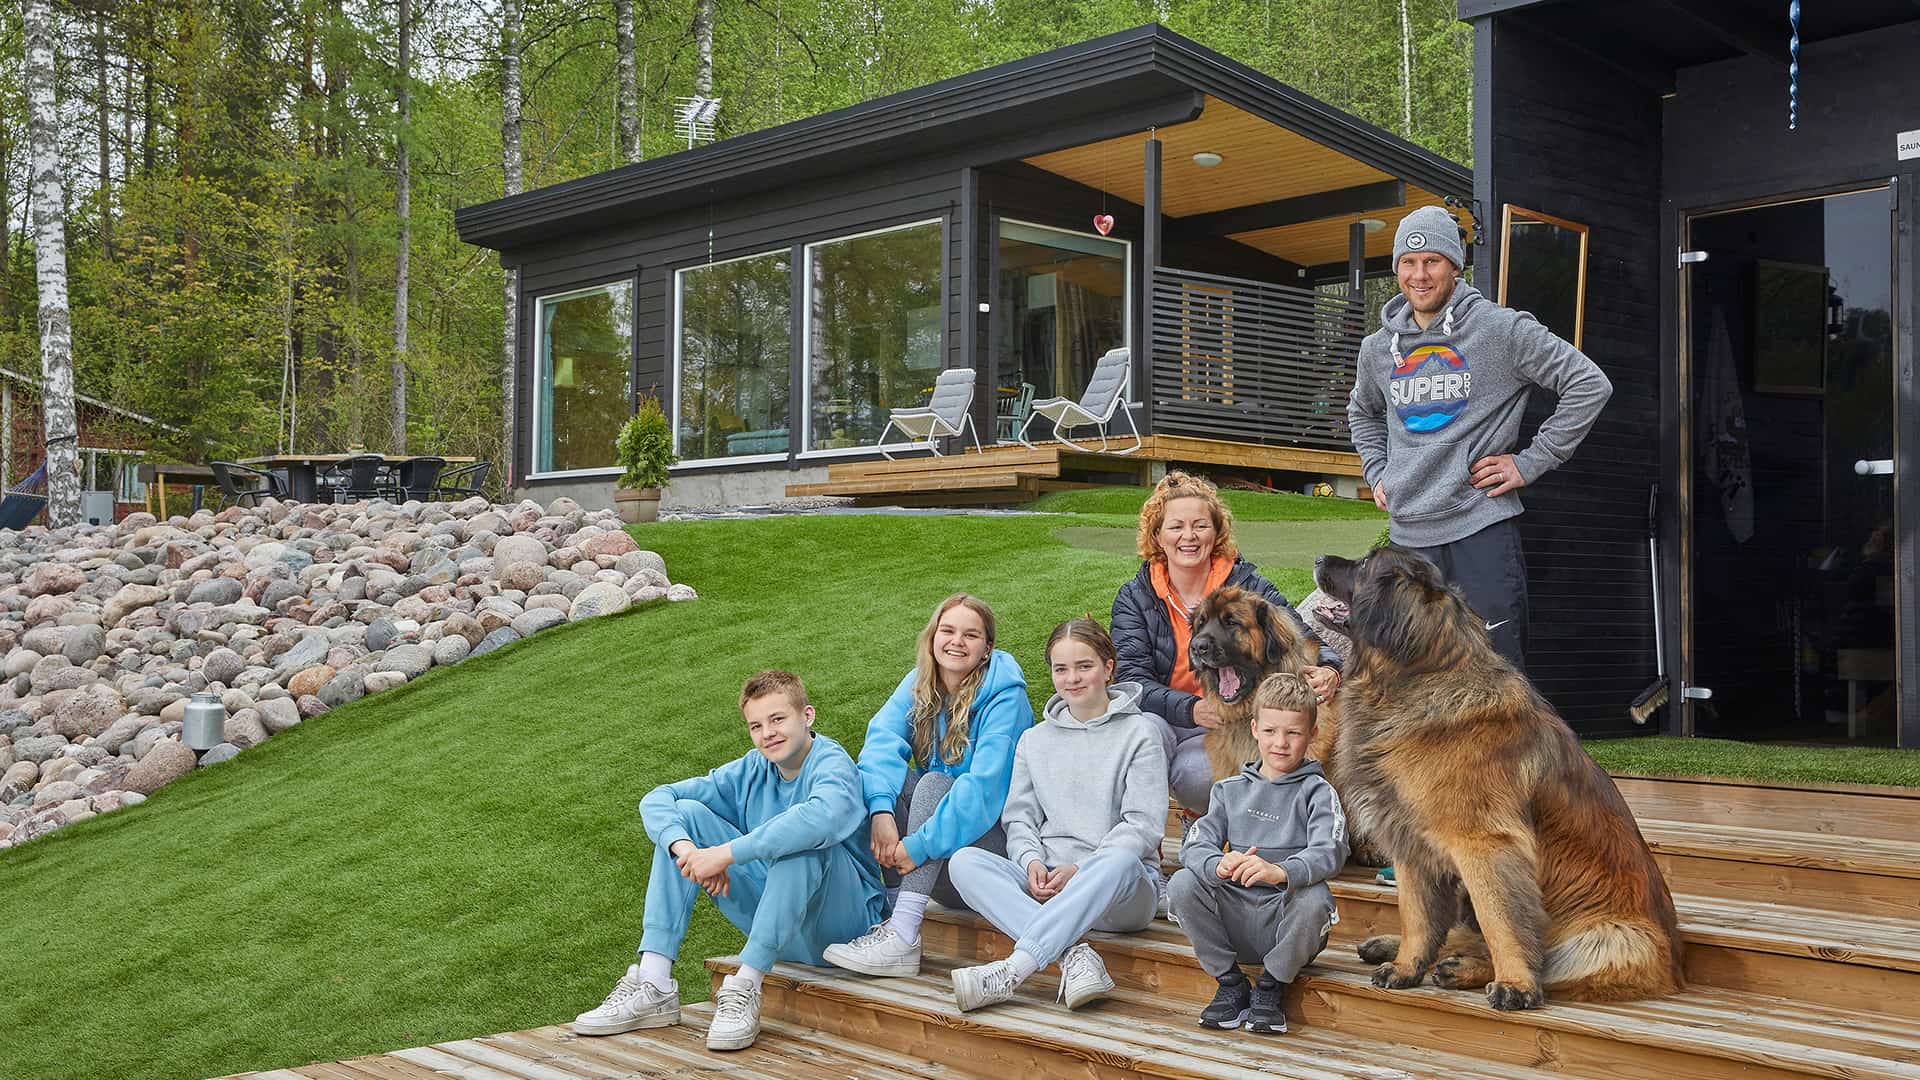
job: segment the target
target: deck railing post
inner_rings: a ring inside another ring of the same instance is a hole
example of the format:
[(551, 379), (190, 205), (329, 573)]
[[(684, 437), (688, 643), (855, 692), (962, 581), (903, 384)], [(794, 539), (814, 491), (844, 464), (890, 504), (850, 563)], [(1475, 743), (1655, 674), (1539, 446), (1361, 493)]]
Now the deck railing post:
[(1129, 400), (1138, 403), (1139, 430), (1144, 436), (1153, 432), (1152, 406), (1154, 353), (1152, 308), (1154, 300), (1156, 271), (1161, 259), (1161, 217), (1162, 143), (1151, 135), (1144, 145), (1143, 215), (1140, 248), (1141, 278), (1140, 309), (1135, 316), (1134, 386)]

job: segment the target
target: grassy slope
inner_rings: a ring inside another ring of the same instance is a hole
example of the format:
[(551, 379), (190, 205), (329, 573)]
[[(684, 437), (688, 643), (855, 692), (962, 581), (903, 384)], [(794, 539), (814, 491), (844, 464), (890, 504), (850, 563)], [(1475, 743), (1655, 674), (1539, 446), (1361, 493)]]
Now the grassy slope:
[[(866, 717), (906, 669), (912, 638), (937, 599), (962, 586), (987, 598), (1000, 614), (1000, 643), (1025, 661), (1043, 698), (1038, 648), (1055, 620), (1080, 611), (1105, 612), (1134, 559), (1057, 543), (1058, 518), (819, 517), (646, 526), (636, 533), (705, 597), (556, 630), (329, 715), (160, 791), (145, 807), (101, 817), (0, 855), (0, 953), (14, 989), (1, 997), (0, 1077), (200, 1076), (281, 1066), (565, 1020), (600, 999), (639, 937), (649, 847), (633, 809), (646, 789), (745, 751), (734, 700), (740, 680), (760, 666), (787, 665), (808, 678), (826, 733), (856, 746)], [(1766, 775), (1783, 757), (1736, 744), (1643, 740), (1594, 744), (1603, 764), (1637, 771)], [(1793, 760), (1839, 762), (1813, 779), (1916, 783), (1914, 756), (1843, 751), (1795, 751)], [(701, 957), (737, 949), (739, 936), (702, 904), (677, 971), (690, 998), (705, 996)]]
[[(559, 1021), (598, 1001), (639, 939), (648, 845), (633, 808), (648, 787), (745, 751), (734, 699), (743, 677), (762, 666), (789, 666), (810, 680), (825, 732), (856, 746), (866, 718), (909, 666), (912, 639), (939, 598), (962, 586), (989, 599), (1000, 616), (1000, 642), (1034, 669), (1043, 636), (1065, 614), (1105, 610), (1134, 561), (1053, 542), (1054, 519), (833, 517), (653, 526), (638, 535), (705, 597), (564, 628), (339, 711), (160, 791), (145, 807), (89, 821), (0, 856), (0, 949), (16, 991), (0, 996), (0, 1030), (31, 1035), (0, 1040), (0, 1077), (200, 1076), (279, 1066)], [(739, 937), (704, 904), (676, 975), (703, 998), (702, 956), (737, 949)]]

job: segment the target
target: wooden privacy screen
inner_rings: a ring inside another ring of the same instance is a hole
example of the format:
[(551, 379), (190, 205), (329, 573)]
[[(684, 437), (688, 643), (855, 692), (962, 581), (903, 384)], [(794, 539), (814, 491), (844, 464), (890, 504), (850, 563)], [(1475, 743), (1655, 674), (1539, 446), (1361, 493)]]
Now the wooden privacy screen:
[(1161, 267), (1155, 271), (1151, 310), (1153, 422), (1155, 432), (1234, 441), (1350, 451), (1346, 407), (1366, 318), (1360, 301), (1314, 290)]

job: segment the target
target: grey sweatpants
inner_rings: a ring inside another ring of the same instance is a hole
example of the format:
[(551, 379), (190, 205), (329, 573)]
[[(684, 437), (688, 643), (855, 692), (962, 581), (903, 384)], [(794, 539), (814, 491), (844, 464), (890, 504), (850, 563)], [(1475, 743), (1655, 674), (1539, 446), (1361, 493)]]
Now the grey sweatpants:
[(1259, 962), (1276, 981), (1289, 982), (1326, 947), (1335, 915), (1333, 896), (1325, 883), (1315, 883), (1291, 894), (1279, 889), (1253, 889), (1218, 880), (1206, 882), (1185, 867), (1176, 873), (1168, 886), (1169, 905), (1190, 940), (1202, 968), (1217, 978), (1243, 963)]
[[(953, 778), (948, 774), (910, 770), (896, 801), (895, 820), (903, 837), (910, 835), (922, 826), (953, 785)], [(948, 859), (929, 859), (904, 876), (896, 874), (891, 868), (882, 868), (887, 887), (930, 896), (944, 906), (956, 908), (967, 906), (951, 883)], [(1003, 828), (997, 823), (974, 844), (992, 852), (1005, 854), (1005, 836)]]
[(1027, 871), (1001, 855), (969, 846), (951, 859), (953, 883), (969, 905), (1014, 941), (1016, 951), (1024, 951), (1042, 966), (1055, 962), (1090, 929), (1129, 933), (1147, 928), (1157, 914), (1159, 876), (1133, 852), (1105, 848), (1084, 858), (1062, 892), (1043, 903), (1027, 893)]

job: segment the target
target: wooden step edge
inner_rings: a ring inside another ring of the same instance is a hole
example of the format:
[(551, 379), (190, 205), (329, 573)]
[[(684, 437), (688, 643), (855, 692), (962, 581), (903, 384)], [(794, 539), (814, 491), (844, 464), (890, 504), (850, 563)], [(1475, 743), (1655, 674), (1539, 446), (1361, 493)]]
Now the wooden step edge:
[(1835, 873), (1914, 879), (1920, 879), (1920, 844), (1862, 837), (1844, 838), (1821, 834), (1647, 819), (1638, 823), (1649, 849), (1655, 854), (1772, 866), (1788, 866)]
[[(1913, 947), (1889, 947), (1884, 941), (1870, 946), (1859, 944), (1864, 935), (1846, 933), (1849, 915), (1826, 910), (1754, 903), (1680, 893), (1674, 897), (1679, 914), (1681, 936), (1687, 945), (1711, 945), (1743, 951), (1818, 959), (1836, 963), (1920, 974), (1920, 921), (1913, 922)], [(1337, 900), (1399, 906), (1396, 887), (1337, 877), (1327, 883)], [(1777, 918), (1782, 925), (1777, 929), (1714, 922), (1712, 915), (1714, 909), (1751, 911), (1766, 918)], [(1893, 924), (1899, 920), (1873, 919), (1873, 923)], [(1794, 927), (1796, 918), (1805, 919), (1803, 927)], [(1885, 932), (1886, 926), (1873, 926), (1873, 930)], [(1818, 927), (1815, 933), (1804, 927)]]
[(1680, 775), (1659, 775), (1635, 772), (1609, 772), (1612, 778), (1681, 784), (1738, 787), (1775, 790), (1879, 796), (1920, 801), (1920, 788), (1912, 787), (1832, 782), (1801, 782), (1767, 781), (1744, 778), (1694, 774)]
[[(1319, 1039), (1280, 1036), (1267, 1039), (1199, 1028), (1192, 1015), (1165, 1016), (1159, 1000), (1147, 994), (1119, 989), (1102, 1005), (1071, 1013), (1062, 1005), (1034, 1000), (1058, 984), (1042, 972), (1028, 984), (1035, 993), (1009, 1004), (965, 1014), (945, 999), (945, 971), (928, 972), (911, 979), (872, 979), (836, 970), (783, 965), (775, 971), (792, 990), (912, 1018), (943, 1028), (966, 1031), (1033, 1045), (1037, 1039), (1079, 1060), (1130, 1069), (1141, 1074), (1168, 1077), (1285, 1076), (1316, 1080), (1415, 1080), (1428, 1077), (1452, 1080), (1525, 1080), (1534, 1073), (1452, 1054), (1421, 1052), (1418, 1071), (1369, 1063), (1373, 1058), (1403, 1059), (1405, 1048), (1384, 1040), (1314, 1029)], [(737, 969), (737, 957), (707, 961), (716, 976)], [(1338, 1057), (1327, 1054), (1331, 1040), (1340, 1042)], [(908, 983), (921, 993), (901, 993)]]
[[(1777, 1040), (1725, 1039), (1711, 1019), (1716, 1012), (1738, 1014), (1737, 997), (1760, 999), (1768, 996), (1726, 991), (1696, 989), (1681, 995), (1702, 1006), (1702, 1015), (1690, 1024), (1618, 1016), (1606, 1006), (1559, 1002), (1542, 1009), (1507, 1012), (1493, 1009), (1481, 994), (1426, 986), (1393, 991), (1375, 987), (1370, 980), (1370, 968), (1358, 961), (1330, 960), (1325, 952), (1295, 980), (1294, 987), (1407, 1004), (1516, 1025), (1674, 1050), (1696, 1056), (1714, 1057), (1846, 1080), (1875, 1075), (1920, 1080), (1920, 1066), (1850, 1052)], [(1098, 952), (1197, 969), (1190, 946), (1120, 935), (1090, 933), (1086, 938)], [(993, 941), (997, 958), (1011, 949), (1005, 937), (974, 915), (929, 909), (926, 921), (975, 931), (983, 941)], [(1798, 1006), (1814, 1024), (1822, 1012), (1851, 1018), (1854, 1011), (1781, 1001)], [(1920, 1046), (1915, 1047), (1916, 1060), (1920, 1060)]]

